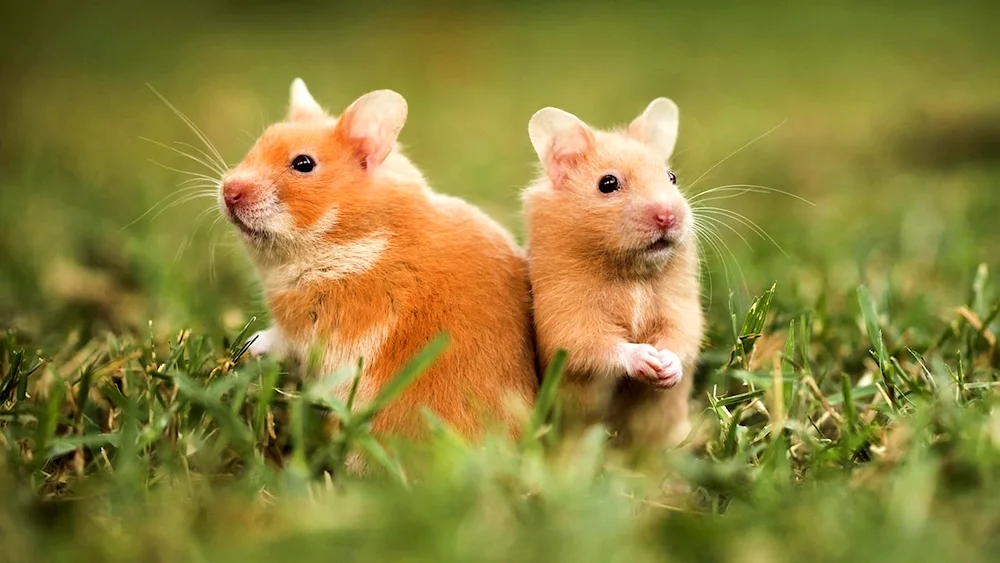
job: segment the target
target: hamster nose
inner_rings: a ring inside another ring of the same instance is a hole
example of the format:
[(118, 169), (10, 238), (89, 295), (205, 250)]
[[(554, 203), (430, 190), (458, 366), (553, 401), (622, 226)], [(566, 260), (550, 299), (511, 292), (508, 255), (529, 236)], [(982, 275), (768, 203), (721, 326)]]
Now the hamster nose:
[(661, 229), (670, 229), (676, 224), (676, 216), (673, 210), (667, 207), (657, 207), (652, 210), (652, 218), (654, 223)]
[(231, 209), (245, 199), (251, 187), (247, 183), (238, 181), (225, 182), (223, 189), (223, 197), (227, 206)]

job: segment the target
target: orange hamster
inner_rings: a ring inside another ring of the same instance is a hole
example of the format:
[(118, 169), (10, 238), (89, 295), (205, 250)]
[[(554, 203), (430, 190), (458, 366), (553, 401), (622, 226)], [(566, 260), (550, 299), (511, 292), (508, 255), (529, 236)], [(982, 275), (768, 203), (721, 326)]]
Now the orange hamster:
[[(510, 234), (479, 209), (459, 199), (433, 193), (416, 167), (397, 149), (397, 138), (408, 116), (405, 98), (390, 90), (375, 90), (354, 101), (338, 119), (329, 115), (318, 105), (300, 79), (293, 81), (288, 119), (269, 127), (237, 166), (223, 175), (218, 198), (223, 214), (237, 227), (260, 276), (274, 325), (260, 333), (250, 352), (275, 354), (308, 362), (316, 353), (324, 376), (364, 358), (356, 404), (368, 402), (424, 346), (442, 331), (450, 336), (450, 345), (434, 365), (373, 419), (372, 428), (377, 436), (419, 440), (425, 430), (419, 407), (424, 406), (460, 434), (475, 441), (494, 422), (516, 434), (523, 412), (531, 407), (538, 386), (526, 259)], [(345, 401), (349, 384), (335, 392)]]
[(536, 111), (529, 123), (529, 138), (542, 163), (543, 174), (522, 193), (528, 229), (527, 245), (538, 350), (544, 365), (559, 347), (568, 350), (563, 396), (564, 411), (570, 431), (594, 423), (607, 424), (619, 444), (642, 449), (678, 445), (689, 433), (688, 405), (694, 369), (703, 336), (704, 321), (700, 298), (698, 246), (691, 208), (676, 185), (676, 176), (665, 166), (674, 149), (678, 131), (678, 108), (670, 99), (657, 98), (624, 131), (597, 131), (571, 114), (551, 107)]

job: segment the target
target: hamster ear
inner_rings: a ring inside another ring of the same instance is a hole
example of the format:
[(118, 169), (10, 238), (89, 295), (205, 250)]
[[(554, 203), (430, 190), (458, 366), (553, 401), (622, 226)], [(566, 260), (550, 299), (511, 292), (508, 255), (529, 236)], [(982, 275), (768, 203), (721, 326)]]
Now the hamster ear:
[(546, 107), (536, 112), (529, 121), (528, 130), (530, 140), (544, 168), (554, 183), (558, 183), (565, 172), (564, 168), (593, 147), (595, 140), (593, 132), (585, 123), (575, 116), (558, 108)]
[(290, 93), (290, 100), (287, 118), (288, 121), (305, 121), (323, 119), (327, 117), (326, 113), (309, 92), (304, 81), (300, 78), (295, 78), (291, 84)]
[(371, 170), (382, 163), (392, 150), (405, 123), (408, 111), (407, 102), (400, 94), (391, 90), (376, 90), (360, 97), (345, 110), (337, 122), (336, 131), (341, 138), (354, 145), (362, 164), (366, 169)]
[(644, 112), (629, 125), (628, 132), (629, 136), (650, 146), (663, 160), (667, 160), (673, 153), (677, 141), (679, 125), (679, 110), (676, 104), (668, 98), (661, 97), (653, 100), (647, 107)]

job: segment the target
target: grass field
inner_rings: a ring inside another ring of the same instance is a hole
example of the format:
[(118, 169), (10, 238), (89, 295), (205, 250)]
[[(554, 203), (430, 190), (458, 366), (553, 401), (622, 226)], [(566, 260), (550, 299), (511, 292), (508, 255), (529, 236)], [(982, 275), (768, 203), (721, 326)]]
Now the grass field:
[[(995, 2), (701, 3), (439, 3), (433, 8), (405, 4), (224, 2), (3, 7), (0, 59), (5, 78), (0, 100), (0, 503), (0, 561), (265, 561), (324, 557), (350, 561), (987, 561), (1000, 547), (1000, 376), (995, 334), (1000, 326), (1000, 64)], [(317, 389), (286, 387), (279, 364), (242, 355), (247, 334), (266, 325), (266, 311), (239, 241), (208, 199), (185, 200), (176, 186), (197, 166), (163, 147), (200, 141), (147, 84), (190, 117), (233, 165), (267, 123), (283, 116), (288, 85), (296, 75), (334, 112), (368, 90), (391, 87), (408, 98), (411, 115), (400, 139), (436, 188), (479, 205), (520, 235), (518, 192), (536, 170), (525, 126), (535, 109), (555, 104), (601, 127), (628, 122), (655, 96), (671, 96), (681, 108), (681, 135), (674, 168), (689, 193), (740, 183), (796, 194), (754, 193), (712, 202), (727, 221), (706, 244), (705, 304), (711, 326), (696, 389), (703, 443), (639, 474), (606, 455), (599, 432), (576, 451), (562, 450), (542, 418), (553, 405), (543, 393), (532, 436), (518, 444), (492, 439), (483, 448), (463, 445), (442, 428), (432, 446), (384, 451), (385, 476), (354, 481), (335, 470), (349, 448), (377, 449), (366, 435), (365, 413), (354, 413), (333, 443), (317, 440), (316, 423), (328, 404)]]

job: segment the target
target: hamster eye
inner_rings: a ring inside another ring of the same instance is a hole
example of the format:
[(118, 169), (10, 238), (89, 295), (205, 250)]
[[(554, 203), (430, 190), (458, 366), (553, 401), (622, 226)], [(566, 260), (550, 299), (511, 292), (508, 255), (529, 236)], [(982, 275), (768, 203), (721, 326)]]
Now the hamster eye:
[(610, 174), (602, 177), (599, 182), (598, 186), (601, 193), (608, 194), (617, 191), (621, 188), (619, 179), (615, 176)]
[(677, 183), (677, 178), (675, 174), (671, 171), (667, 169), (667, 173), (668, 177), (672, 184), (676, 185)]
[(299, 155), (294, 158), (291, 165), (294, 170), (303, 173), (310, 173), (315, 167), (315, 161), (310, 157), (306, 155)]

